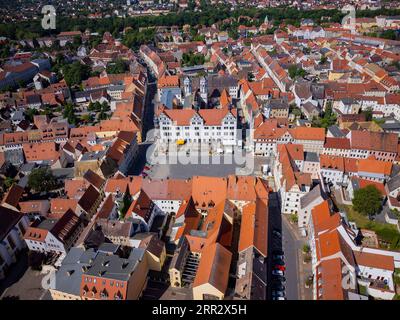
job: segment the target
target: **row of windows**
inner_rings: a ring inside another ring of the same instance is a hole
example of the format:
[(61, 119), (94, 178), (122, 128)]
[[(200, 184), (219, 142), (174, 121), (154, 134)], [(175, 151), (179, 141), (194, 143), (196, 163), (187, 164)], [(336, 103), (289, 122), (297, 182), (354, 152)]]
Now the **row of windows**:
[[(221, 135), (221, 132), (217, 132), (214, 134), (209, 134), (207, 131), (206, 133), (205, 131), (204, 136), (222, 136), (220, 135), (227, 136), (234, 136), (235, 134), (235, 132), (223, 132)], [(164, 131), (163, 136), (172, 136), (174, 135), (170, 132), (165, 132)], [(183, 136), (187, 137), (191, 136), (188, 132), (181, 136)], [(201, 133), (197, 132), (193, 135), (199, 137)], [(180, 133), (176, 133), (175, 136), (180, 137), (181, 135)]]
[[(85, 277), (84, 280), (85, 283), (92, 283), (92, 281), (95, 285), (97, 283), (97, 279), (95, 278)], [(124, 283), (122, 282), (115, 281), (115, 286), (118, 287), (122, 288), (124, 287)], [(114, 281), (112, 280), (110, 280), (109, 283), (110, 286), (114, 286)], [(102, 285), (105, 286), (107, 282), (106, 280), (102, 280)]]

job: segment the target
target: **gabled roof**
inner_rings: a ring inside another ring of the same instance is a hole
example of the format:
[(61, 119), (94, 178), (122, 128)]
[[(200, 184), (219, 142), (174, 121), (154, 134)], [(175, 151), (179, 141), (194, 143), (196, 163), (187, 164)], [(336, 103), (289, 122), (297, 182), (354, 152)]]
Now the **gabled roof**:
[(368, 150), (388, 152), (397, 153), (398, 135), (394, 133), (376, 132), (366, 131), (353, 130), (351, 133), (351, 148), (354, 149)]
[(226, 249), (218, 243), (215, 243), (211, 245), (206, 247), (202, 253), (199, 264), (195, 279), (193, 284), (193, 288), (203, 285), (208, 283), (222, 293), (225, 293), (228, 284), (229, 274), (230, 265), (232, 257), (232, 253)]
[[(320, 263), (317, 269), (316, 273), (321, 275), (322, 291), (322, 298), (318, 297), (318, 299), (327, 300), (344, 300), (345, 296), (342, 284), (342, 260), (339, 258), (335, 258), (333, 259), (325, 260)], [(320, 269), (322, 272), (318, 273)]]
[(227, 194), (227, 198), (231, 200), (248, 201), (256, 201), (256, 195), (254, 185), (255, 185), (255, 181), (254, 177), (246, 176), (234, 176), (232, 175), (228, 177)]
[(151, 216), (153, 202), (150, 198), (145, 191), (141, 190), (141, 191), (138, 198), (134, 201), (132, 203), (126, 214), (127, 217), (132, 215), (135, 214), (141, 217), (144, 221), (148, 222)]
[(316, 200), (319, 199), (323, 200), (322, 201), (327, 199), (327, 196), (322, 189), (322, 188), (319, 184), (316, 186), (309, 192), (300, 198), (300, 206), (301, 208), (305, 208)]
[(346, 138), (335, 138), (327, 137), (324, 146), (324, 148), (340, 149), (344, 149), (348, 150), (351, 149), (350, 142), (350, 140)]
[(320, 168), (323, 169), (336, 170), (342, 172), (346, 171), (345, 170), (344, 159), (343, 157), (321, 154), (320, 157)]
[(330, 207), (329, 204), (329, 200), (326, 200), (320, 204), (316, 206), (312, 209), (312, 218), (314, 229), (315, 235), (322, 231), (334, 229), (340, 225), (340, 215), (337, 213), (331, 215)]
[(6, 204), (12, 206), (16, 208), (18, 208), (18, 204), (24, 192), (24, 188), (16, 184), (13, 184), (4, 197), (3, 196), (2, 204)]
[(87, 212), (91, 212), (90, 211), (93, 207), (95, 203), (98, 199), (100, 195), (100, 193), (91, 185), (89, 185), (89, 186), (79, 200), (78, 203), (82, 208), (84, 210)]
[(393, 256), (376, 254), (374, 253), (362, 252), (354, 251), (354, 256), (358, 265), (374, 268), (392, 271), (393, 273), (394, 269), (394, 261)]
[(325, 141), (325, 132), (324, 128), (304, 127), (295, 127), (297, 128), (288, 129), (289, 132), (295, 140), (312, 140)]
[(90, 169), (87, 171), (86, 171), (82, 178), (86, 180), (98, 190), (100, 190), (104, 183), (105, 183), (105, 179), (104, 179)]
[(192, 180), (192, 196), (195, 203), (196, 207), (205, 209), (209, 207), (212, 207), (220, 203), (225, 201), (227, 194), (227, 178), (214, 177), (194, 176)]
[(51, 213), (56, 215), (63, 214), (70, 209), (75, 212), (78, 201), (74, 199), (69, 199), (55, 198), (50, 200), (50, 211)]
[(0, 241), (2, 241), (7, 235), (10, 231), (19, 221), (23, 216), (23, 215), (18, 212), (2, 206), (0, 206), (0, 222), (1, 220), (0, 227)]
[(240, 252), (247, 249), (251, 246), (255, 247), (259, 252), (261, 254), (266, 257), (268, 253), (267, 251), (268, 247), (268, 207), (267, 203), (259, 199), (254, 203), (250, 203), (243, 207), (241, 224), (240, 229), (240, 234), (238, 251)]
[(392, 163), (390, 162), (385, 161), (381, 161), (369, 158), (370, 159), (360, 159), (358, 162), (358, 172), (365, 172), (379, 174), (383, 175), (388, 176), (391, 174), (392, 168)]

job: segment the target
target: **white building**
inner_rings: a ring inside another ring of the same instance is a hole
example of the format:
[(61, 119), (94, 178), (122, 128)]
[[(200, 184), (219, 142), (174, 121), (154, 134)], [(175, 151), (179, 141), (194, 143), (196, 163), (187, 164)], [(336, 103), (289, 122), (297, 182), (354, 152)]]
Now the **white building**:
[(29, 250), (45, 253), (62, 253), (66, 254), (70, 247), (72, 247), (82, 232), (84, 227), (83, 222), (70, 208), (60, 219), (46, 219), (42, 221), (36, 221), (28, 227), (24, 237), (25, 241)]
[(9, 269), (11, 265), (17, 261), (17, 255), (22, 249), (26, 247), (23, 237), (24, 233), (28, 226), (29, 222), (27, 216), (23, 215), (16, 211), (0, 206), (0, 220), (2, 225), (0, 229), (0, 280), (4, 278), (8, 269)]
[(236, 110), (220, 109), (201, 109), (197, 111), (193, 109), (180, 109), (168, 110), (164, 109), (159, 112), (158, 117), (160, 142), (165, 144), (170, 143), (176, 143), (182, 140), (191, 143), (205, 143), (218, 142), (224, 145), (234, 146), (237, 142), (237, 119)]

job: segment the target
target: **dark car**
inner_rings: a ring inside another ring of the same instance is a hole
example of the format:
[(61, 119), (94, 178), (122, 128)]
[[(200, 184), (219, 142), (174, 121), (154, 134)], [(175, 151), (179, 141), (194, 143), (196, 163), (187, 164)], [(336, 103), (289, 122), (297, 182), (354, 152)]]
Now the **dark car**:
[(273, 250), (272, 253), (274, 255), (284, 255), (284, 252), (282, 250), (276, 249), (278, 250)]
[(285, 264), (283, 260), (281, 259), (273, 259), (273, 264), (276, 265), (280, 265), (284, 266)]
[(283, 291), (279, 291), (276, 290), (272, 291), (272, 297), (283, 297), (285, 296), (285, 292)]
[(283, 237), (282, 236), (281, 232), (277, 229), (273, 229), (272, 234), (273, 232), (273, 235), (277, 236), (279, 238)]
[(282, 276), (277, 275), (272, 277), (273, 281), (278, 281), (282, 283), (285, 283), (286, 282), (286, 278), (283, 276)]
[(279, 283), (273, 283), (272, 285), (272, 289), (278, 291), (283, 291), (285, 290), (285, 286)]

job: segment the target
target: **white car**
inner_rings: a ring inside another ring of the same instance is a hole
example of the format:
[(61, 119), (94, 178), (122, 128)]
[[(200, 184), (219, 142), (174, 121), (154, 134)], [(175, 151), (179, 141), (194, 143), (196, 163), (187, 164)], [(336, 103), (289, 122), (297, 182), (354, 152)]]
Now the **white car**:
[(278, 275), (283, 276), (284, 275), (283, 271), (276, 269), (278, 270), (273, 270), (272, 273), (272, 275)]

